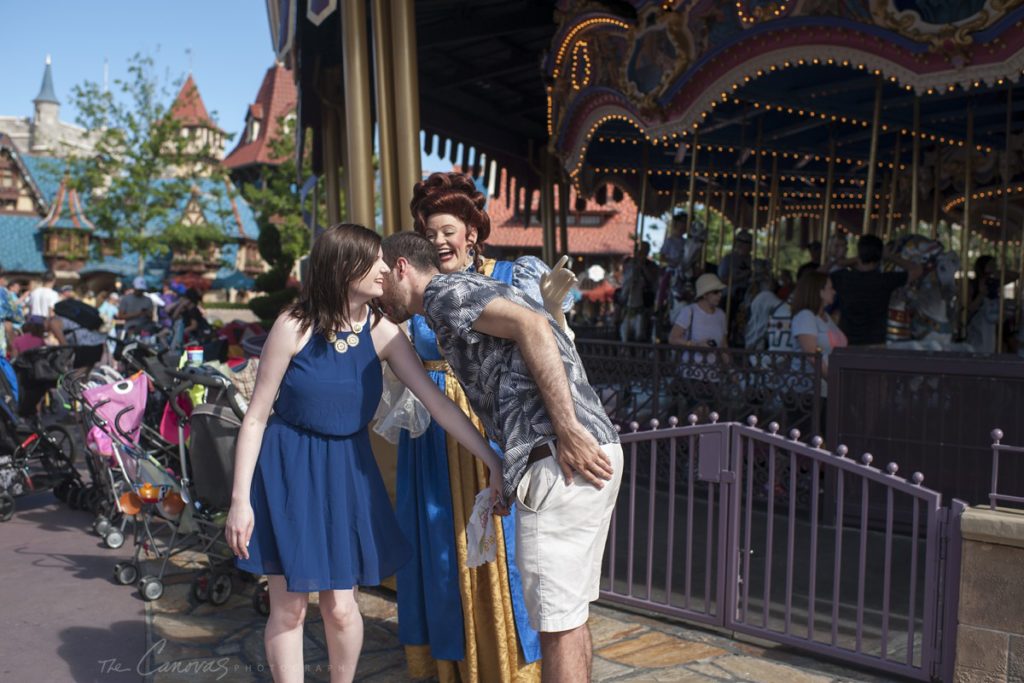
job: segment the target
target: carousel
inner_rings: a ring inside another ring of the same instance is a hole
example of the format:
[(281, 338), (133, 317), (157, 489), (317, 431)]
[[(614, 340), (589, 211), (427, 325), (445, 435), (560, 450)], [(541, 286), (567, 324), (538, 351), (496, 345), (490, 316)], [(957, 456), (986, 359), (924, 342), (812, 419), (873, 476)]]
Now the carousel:
[(826, 244), (824, 259), (844, 255), (847, 236), (874, 233), (905, 258), (923, 264), (926, 276), (893, 296), (889, 325), (890, 346), (971, 351), (964, 343), (969, 283), (979, 257), (992, 256), (1001, 309), (995, 350), (1006, 350), (1020, 321), (1019, 289), (1012, 286), (1024, 269), (1021, 199), (1024, 168), (1018, 112), (1024, 105), (1019, 82), (1024, 66), (1024, 10), (1019, 2), (932, 3), (903, 1), (799, 2), (742, 0), (737, 2), (632, 2), (627, 12), (592, 2), (559, 2), (560, 24), (544, 63), (550, 143), (566, 176), (584, 196), (609, 183), (627, 189), (647, 216), (682, 210), (687, 216), (691, 277), (731, 252), (731, 230), (709, 238), (693, 221), (695, 205), (755, 234), (752, 257), (778, 272), (783, 252)]

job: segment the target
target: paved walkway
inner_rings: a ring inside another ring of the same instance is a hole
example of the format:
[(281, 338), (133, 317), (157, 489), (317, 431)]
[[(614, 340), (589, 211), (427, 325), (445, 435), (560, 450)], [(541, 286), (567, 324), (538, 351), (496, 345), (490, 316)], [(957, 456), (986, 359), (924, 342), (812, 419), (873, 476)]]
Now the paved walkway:
[[(0, 603), (4, 606), (6, 638), (0, 639), (0, 681), (137, 682), (270, 681), (262, 641), (263, 619), (251, 607), (252, 584), (238, 585), (236, 594), (222, 607), (198, 603), (190, 595), (191, 569), (199, 558), (180, 556), (175, 572), (167, 577), (165, 594), (158, 602), (142, 603), (134, 587), (115, 585), (110, 577), (113, 564), (131, 554), (130, 542), (118, 551), (109, 550), (87, 529), (92, 516), (69, 510), (46, 493), (19, 499), (15, 519), (0, 526)], [(603, 606), (594, 607), (590, 623), (594, 641), (594, 681), (742, 681), (800, 683), (830, 683), (840, 681), (886, 681), (891, 679), (806, 657), (785, 649), (759, 646), (730, 639), (727, 635)], [(383, 589), (362, 590), (360, 600), (365, 622), (365, 643), (356, 680), (378, 682), (407, 681), (403, 651), (397, 640), (397, 617), (393, 594)], [(307, 681), (329, 680), (322, 621), (313, 595), (306, 628)]]

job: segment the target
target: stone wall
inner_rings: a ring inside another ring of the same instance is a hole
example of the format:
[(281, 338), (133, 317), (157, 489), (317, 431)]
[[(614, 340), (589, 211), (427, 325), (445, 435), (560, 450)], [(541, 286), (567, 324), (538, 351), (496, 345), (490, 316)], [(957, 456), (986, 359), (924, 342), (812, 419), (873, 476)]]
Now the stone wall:
[(1017, 683), (1024, 683), (1024, 510), (976, 508), (965, 512), (962, 519), (963, 549), (955, 674), (955, 680), (960, 683), (1007, 681)]

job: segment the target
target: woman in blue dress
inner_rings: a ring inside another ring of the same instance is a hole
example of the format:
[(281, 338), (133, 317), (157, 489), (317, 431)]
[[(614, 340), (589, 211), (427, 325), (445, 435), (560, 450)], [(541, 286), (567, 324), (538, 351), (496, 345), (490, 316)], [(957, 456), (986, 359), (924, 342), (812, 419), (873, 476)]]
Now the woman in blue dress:
[[(529, 683), (540, 680), (540, 651), (538, 633), (529, 626), (515, 555), (515, 515), (506, 515), (496, 527), (498, 542), (497, 560), (474, 568), (467, 567), (466, 527), (477, 491), (486, 483), (486, 472), (444, 427), (434, 420), (418, 438), (404, 431), (399, 442), (396, 499), (399, 522), (413, 548), (412, 560), (397, 573), (399, 630), (412, 678), (436, 677), (441, 683)], [(437, 172), (415, 186), (411, 207), (415, 229), (436, 245), (442, 273), (473, 270), (518, 287), (561, 318), (562, 296), (556, 292), (550, 301), (543, 301), (541, 278), (549, 270), (539, 259), (528, 257), (512, 262), (484, 258), (481, 251), (490, 231), (490, 220), (484, 208), (486, 198), (466, 174)], [(413, 316), (408, 323), (413, 344), (432, 380), (482, 429), (459, 383), (438, 351), (435, 335), (421, 316)]]
[(225, 532), (240, 569), (268, 576), (271, 611), (264, 636), (267, 657), (275, 682), (303, 681), (303, 626), (309, 593), (318, 591), (333, 681), (352, 681), (364, 635), (353, 589), (360, 585), (375, 585), (401, 567), (410, 557), (410, 548), (397, 523), (370, 447), (367, 428), (381, 397), (383, 360), (449, 432), (485, 463), (489, 471), (488, 485), (499, 495), (501, 484), (501, 462), (469, 420), (430, 381), (404, 333), (369, 304), (382, 293), (383, 278), (389, 271), (381, 256), (379, 235), (361, 226), (345, 224), (333, 226), (317, 238), (309, 258), (309, 274), (298, 301), (279, 316), (263, 350), (254, 394), (238, 437), (232, 499)]

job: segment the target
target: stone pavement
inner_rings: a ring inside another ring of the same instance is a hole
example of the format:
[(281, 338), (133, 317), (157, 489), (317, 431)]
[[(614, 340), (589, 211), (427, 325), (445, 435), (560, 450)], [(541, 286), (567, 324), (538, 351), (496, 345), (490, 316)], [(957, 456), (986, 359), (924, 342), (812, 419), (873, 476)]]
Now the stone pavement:
[[(892, 679), (799, 655), (791, 650), (736, 641), (722, 634), (604, 606), (595, 606), (590, 620), (595, 652), (594, 681), (738, 681), (801, 683), (829, 683), (841, 681), (888, 681)], [(197, 603), (190, 597), (191, 574), (179, 573), (168, 578), (165, 594), (159, 601), (148, 604), (149, 661), (144, 665), (154, 683), (218, 681), (269, 681), (262, 640), (264, 619), (255, 612), (251, 604), (252, 584), (238, 586), (240, 591), (221, 607)], [(382, 683), (407, 680), (403, 650), (397, 640), (397, 618), (394, 594), (384, 589), (362, 589), (359, 599), (365, 622), (365, 641), (356, 680)], [(305, 644), (308, 681), (327, 681), (329, 677), (322, 622), (314, 594), (308, 611)]]

